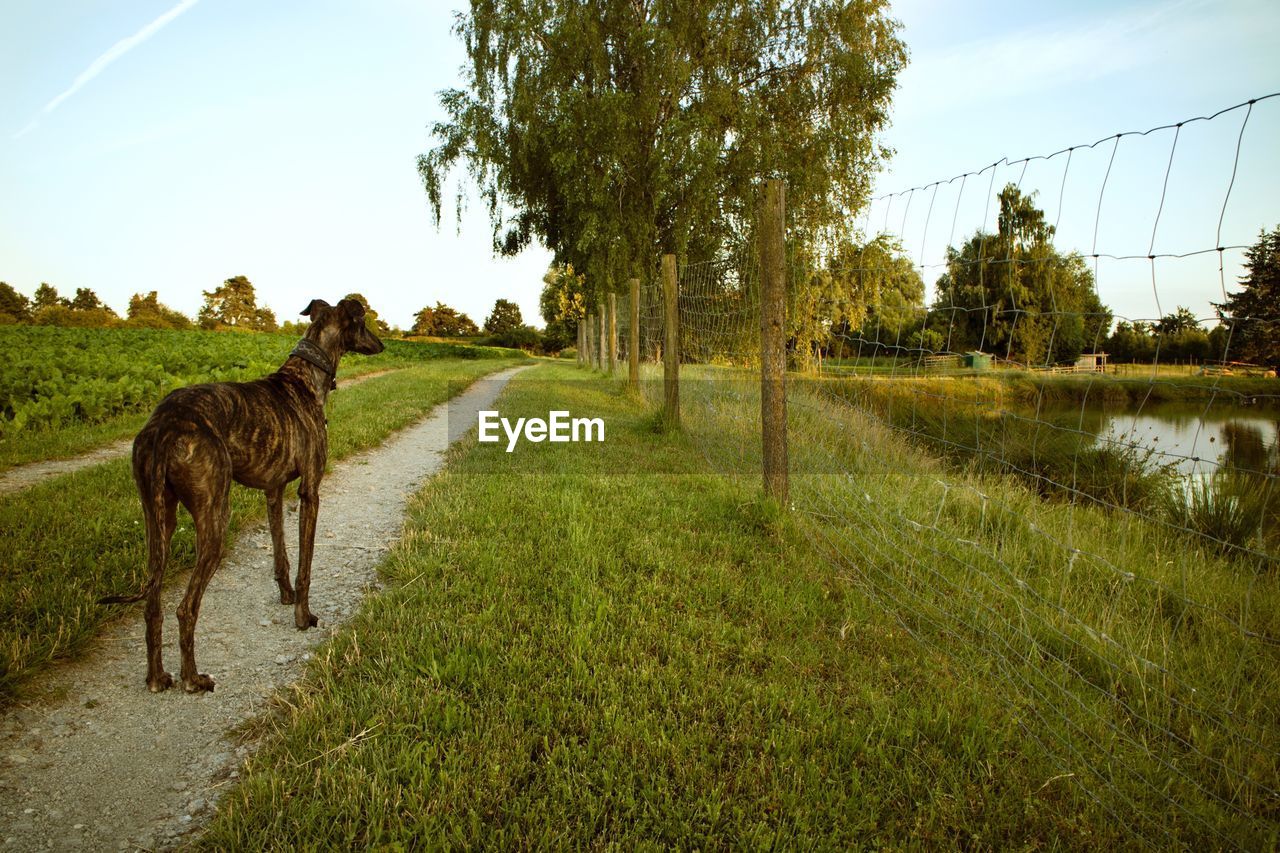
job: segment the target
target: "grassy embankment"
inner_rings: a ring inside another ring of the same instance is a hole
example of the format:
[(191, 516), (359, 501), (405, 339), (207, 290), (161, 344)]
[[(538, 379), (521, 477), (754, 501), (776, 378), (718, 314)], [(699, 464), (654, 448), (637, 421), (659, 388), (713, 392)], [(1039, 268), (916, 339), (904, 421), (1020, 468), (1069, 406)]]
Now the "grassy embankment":
[[(194, 383), (218, 380), (242, 381), (265, 375), (280, 365), (297, 341), (297, 336), (197, 331), (115, 329), (63, 329), (55, 327), (0, 327), (0, 349), (21, 361), (0, 372), (0, 419), (6, 417), (5, 408), (20, 401), (6, 399), (11, 392), (28, 400), (59, 394), (64, 378), (81, 370), (89, 378), (107, 381), (105, 386), (76, 389), (64, 402), (69, 415), (54, 423), (13, 429), (0, 420), (0, 471), (24, 463), (77, 456), (107, 443), (131, 437), (138, 431), (157, 402), (171, 389)], [(522, 356), (517, 351), (443, 343), (415, 343), (390, 339), (384, 352), (375, 356), (349, 355), (340, 362), (338, 380), (417, 365), (441, 358), (478, 359)], [(133, 390), (126, 405), (105, 403), (113, 390), (110, 383), (132, 375), (145, 391)], [(11, 379), (15, 388), (7, 388), (5, 379)], [(47, 385), (42, 376), (55, 380)], [(76, 412), (84, 408), (92, 415)]]
[(1049, 403), (1148, 403), (1212, 399), (1246, 399), (1280, 400), (1280, 382), (1274, 378), (1238, 376), (1202, 376), (1189, 371), (1148, 365), (1120, 365), (1120, 372), (1065, 374), (1052, 374), (1010, 369), (972, 370), (936, 372), (923, 371), (908, 363), (877, 360), (873, 363), (854, 366), (824, 362), (824, 373), (845, 382), (864, 383), (891, 380), (895, 385), (903, 383), (921, 393), (955, 396), (962, 399), (984, 400), (1003, 405)]
[[(146, 556), (140, 509), (127, 458), (77, 471), (0, 498), (0, 703), (12, 699), (27, 680), (53, 659), (72, 654), (89, 640), (98, 626), (121, 610), (95, 604), (101, 594), (136, 590), (143, 578)], [(381, 443), (390, 433), (411, 423), (461, 388), (460, 384), (517, 362), (511, 359), (475, 358), (426, 361), (333, 393), (328, 407), (330, 460), (337, 460)], [(194, 535), (189, 516), (181, 509), (168, 578), (180, 578), (194, 563)], [(230, 535), (265, 513), (262, 493), (233, 485)]]
[(1197, 377), (1159, 380), (1092, 375), (1047, 376), (1010, 371), (952, 377), (900, 377), (898, 381), (848, 378), (798, 379), (799, 384), (853, 405), (907, 435), (957, 467), (975, 467), (1020, 478), (1043, 495), (1068, 500), (1083, 500), (1128, 509), (1192, 535), (1216, 540), (1225, 551), (1239, 554), (1280, 553), (1280, 529), (1273, 523), (1280, 510), (1273, 475), (1255, 469), (1252, 461), (1224, 467), (1189, 490), (1155, 449), (1135, 445), (1123, 436), (1101, 435), (1106, 410), (1176, 401), (1230, 407), (1244, 400), (1262, 403), (1261, 411), (1280, 404), (1280, 383), (1271, 378)]
[[(1099, 846), (1133, 842), (1125, 827), (1188, 846), (1275, 843), (1274, 803), (1258, 795), (1257, 784), (1276, 785), (1279, 693), (1273, 650), (1259, 650), (1216, 614), (1254, 596), (1250, 630), (1280, 632), (1276, 590), (1247, 582), (1210, 555), (1197, 558), (1140, 519), (1044, 502), (1015, 482), (977, 474), (951, 479), (950, 500), (938, 500), (945, 468), (878, 425), (822, 397), (793, 404), (793, 513), (758, 499), (758, 440), (742, 410), (702, 405), (710, 383), (684, 383), (685, 432), (656, 434), (654, 414), (611, 382), (569, 382), (583, 371), (545, 365), (509, 386), (499, 406), (505, 417), (541, 415), (554, 408), (607, 419), (605, 445), (459, 445), (448, 467), (412, 502), (406, 536), (383, 565), (392, 585), (317, 655), (306, 678), (258, 728), (265, 741), (202, 842), (208, 848), (396, 846), (682, 846)], [(1196, 700), (1176, 705), (1167, 698), (1185, 682), (1236, 714), (1249, 740), (1206, 722)], [(1088, 553), (1102, 547), (1118, 567), (1182, 589), (1128, 582)], [(1070, 536), (1085, 555), (1070, 562), (1047, 536)], [(1139, 668), (1131, 648), (1166, 666), (1163, 677)], [(751, 390), (726, 394), (752, 408)], [(1118, 639), (1086, 635), (1086, 622)]]

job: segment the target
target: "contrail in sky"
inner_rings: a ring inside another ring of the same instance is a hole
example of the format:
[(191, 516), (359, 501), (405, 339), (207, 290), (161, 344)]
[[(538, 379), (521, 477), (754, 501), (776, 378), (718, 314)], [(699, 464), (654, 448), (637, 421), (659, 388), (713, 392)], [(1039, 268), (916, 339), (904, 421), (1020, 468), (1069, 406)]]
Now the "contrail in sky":
[(169, 23), (196, 4), (199, 0), (182, 0), (177, 5), (145, 26), (133, 35), (118, 41), (80, 73), (69, 87), (46, 104), (41, 110), (25, 127), (13, 134), (12, 139), (20, 138), (38, 126), (41, 117), (52, 113), (57, 107), (100, 73), (109, 65), (135, 47), (144, 42)]

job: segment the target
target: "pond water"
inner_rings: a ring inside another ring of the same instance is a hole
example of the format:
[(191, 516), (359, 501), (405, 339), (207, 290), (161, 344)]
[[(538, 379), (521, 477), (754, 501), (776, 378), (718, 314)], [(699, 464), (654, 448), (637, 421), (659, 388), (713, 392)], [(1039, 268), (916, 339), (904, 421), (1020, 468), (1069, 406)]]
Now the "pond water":
[(1125, 410), (1101, 408), (1102, 423), (1098, 434), (1100, 440), (1125, 442), (1151, 453), (1150, 463), (1170, 465), (1182, 475), (1208, 476), (1223, 465), (1257, 473), (1280, 472), (1280, 408), (1268, 406), (1243, 406), (1233, 403), (1207, 405), (1202, 403), (1156, 403)]

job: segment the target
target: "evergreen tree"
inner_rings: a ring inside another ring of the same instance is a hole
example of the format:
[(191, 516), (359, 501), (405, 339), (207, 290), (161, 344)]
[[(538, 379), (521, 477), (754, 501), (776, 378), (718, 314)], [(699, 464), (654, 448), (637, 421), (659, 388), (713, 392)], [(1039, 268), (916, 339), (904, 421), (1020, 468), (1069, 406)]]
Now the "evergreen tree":
[(1229, 295), (1226, 302), (1214, 305), (1220, 316), (1232, 329), (1228, 358), (1267, 365), (1280, 372), (1280, 225), (1270, 232), (1261, 231), (1258, 241), (1246, 251), (1245, 275), (1241, 280), (1242, 290)]

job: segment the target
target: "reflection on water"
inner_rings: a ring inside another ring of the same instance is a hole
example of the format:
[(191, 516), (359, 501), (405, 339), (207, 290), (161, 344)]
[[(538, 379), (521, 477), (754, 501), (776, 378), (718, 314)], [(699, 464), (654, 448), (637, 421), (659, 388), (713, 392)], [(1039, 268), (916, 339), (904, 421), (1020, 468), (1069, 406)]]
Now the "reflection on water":
[(1097, 413), (1101, 424), (1095, 441), (1113, 447), (1132, 446), (1148, 467), (1159, 466), (1179, 474), (1181, 485), (1170, 515), (1174, 524), (1203, 536), (1209, 542), (1274, 569), (1280, 540), (1280, 461), (1280, 408), (1182, 403), (1149, 405), (1129, 411), (1101, 410)]
[(1280, 410), (1230, 405), (1207, 407), (1203, 404), (1149, 404), (1130, 413), (1106, 409), (1099, 439), (1135, 445), (1152, 453), (1151, 462), (1170, 466), (1183, 475), (1210, 476), (1221, 467), (1262, 474), (1280, 474)]

